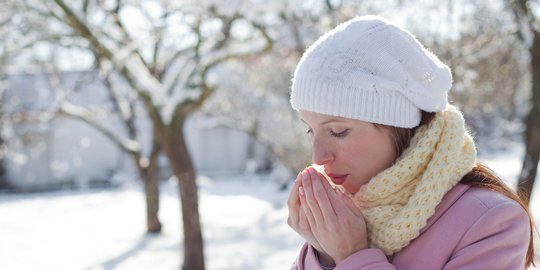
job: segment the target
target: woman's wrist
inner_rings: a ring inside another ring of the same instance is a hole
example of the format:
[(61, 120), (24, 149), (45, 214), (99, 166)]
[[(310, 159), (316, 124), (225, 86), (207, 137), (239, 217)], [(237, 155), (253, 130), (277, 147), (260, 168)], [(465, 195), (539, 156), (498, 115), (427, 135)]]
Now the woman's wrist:
[(367, 242), (366, 244), (361, 245), (358, 247), (351, 250), (355, 250), (352, 252), (350, 252), (333, 257), (333, 261), (336, 265), (340, 263), (355, 253), (368, 248)]
[(321, 267), (325, 270), (329, 270), (334, 269), (334, 268), (336, 265), (334, 261), (331, 256), (330, 256), (324, 252), (318, 250), (314, 248), (314, 252), (317, 259)]

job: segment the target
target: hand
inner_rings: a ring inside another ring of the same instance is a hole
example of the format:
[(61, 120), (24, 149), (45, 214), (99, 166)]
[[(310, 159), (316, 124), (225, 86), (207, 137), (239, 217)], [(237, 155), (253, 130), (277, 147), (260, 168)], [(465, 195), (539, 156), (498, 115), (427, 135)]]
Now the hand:
[(301, 209), (305, 214), (312, 232), (322, 249), (338, 264), (349, 256), (358, 251), (368, 247), (366, 223), (360, 211), (348, 196), (332, 188), (323, 175), (318, 172), (313, 168), (310, 168), (302, 173), (302, 184), (298, 187), (300, 198), (300, 205)]
[(287, 202), (288, 206), (289, 214), (287, 222), (289, 226), (299, 234), (303, 238), (314, 248), (319, 252), (322, 253), (323, 251), (319, 243), (313, 234), (305, 214), (300, 208), (299, 188), (300, 188), (302, 184), (301, 177), (301, 172), (297, 177), (294, 183)]

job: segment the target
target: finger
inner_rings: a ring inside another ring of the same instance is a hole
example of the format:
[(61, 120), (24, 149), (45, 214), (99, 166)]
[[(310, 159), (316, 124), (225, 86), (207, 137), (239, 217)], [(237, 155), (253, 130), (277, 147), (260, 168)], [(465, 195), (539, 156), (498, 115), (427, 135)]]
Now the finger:
[(291, 189), (289, 197), (287, 202), (289, 206), (293, 206), (299, 203), (298, 189), (301, 185), (301, 173), (299, 173), (296, 178)]
[(330, 197), (332, 202), (336, 204), (336, 208), (335, 208), (337, 216), (342, 216), (343, 214), (347, 214), (351, 213), (355, 215), (356, 216), (362, 216), (362, 214), (359, 208), (355, 205), (353, 201), (349, 196), (338, 189), (336, 189), (334, 195)]
[(299, 189), (301, 182), (300, 175), (299, 173), (294, 183), (292, 188), (287, 202), (289, 213), (289, 217), (288, 221), (291, 226), (295, 224), (298, 224), (299, 220), (299, 207), (300, 209), (299, 198), (298, 189)]
[(316, 197), (324, 220), (330, 221), (331, 220), (335, 220), (336, 215), (331, 202), (329, 196), (328, 192), (333, 192), (332, 187), (329, 191), (324, 185), (323, 182), (327, 182), (323, 175), (314, 169), (310, 169), (309, 172), (311, 176), (314, 195)]
[(363, 215), (359, 207), (356, 206), (356, 205), (350, 197), (345, 194), (341, 193), (340, 198), (341, 196), (341, 199), (348, 208), (350, 210), (357, 216), (361, 216)]
[(300, 228), (305, 232), (310, 232), (312, 235), (310, 224), (309, 226), (309, 222), (305, 213), (304, 210), (300, 210), (298, 214), (299, 221), (298, 222)]
[(331, 203), (333, 203), (333, 199), (337, 198), (340, 194), (342, 194), (338, 187), (337, 186), (335, 187), (331, 185), (324, 175), (320, 174), (323, 180), (324, 181), (321, 181), (326, 190)]
[(305, 211), (300, 211), (299, 214), (299, 227), (303, 233), (302, 236), (303, 237), (308, 241), (310, 245), (316, 247), (316, 246), (320, 248), (320, 246), (312, 228), (304, 212)]
[(333, 191), (334, 194), (336, 192), (336, 188), (335, 188), (331, 185), (330, 185), (329, 181), (322, 173), (318, 172), (317, 172), (320, 176), (323, 181), (322, 182), (322, 183), (326, 190), (331, 191)]
[[(324, 218), (321, 212), (318, 200), (315, 196), (313, 190), (313, 183), (314, 179), (309, 172), (312, 169), (308, 169), (308, 170), (302, 173), (302, 183), (303, 189), (298, 189), (304, 192), (304, 197), (306, 201), (306, 205), (312, 210), (310, 211), (315, 221), (324, 222)], [(303, 200), (301, 204), (304, 204)], [(308, 218), (309, 220), (309, 215)]]
[(345, 199), (346, 195), (341, 192), (337, 187), (335, 188), (331, 187), (329, 183), (326, 181), (327, 192), (328, 196), (330, 202), (334, 208), (334, 212), (338, 217), (343, 215), (345, 212), (349, 213), (352, 211), (349, 206), (344, 199)]
[(315, 218), (308, 204), (305, 193), (304, 187), (300, 186), (299, 189), (300, 199), (301, 203), (300, 204), (300, 208), (307, 220), (310, 228), (314, 229), (312, 228), (317, 224), (315, 220)]

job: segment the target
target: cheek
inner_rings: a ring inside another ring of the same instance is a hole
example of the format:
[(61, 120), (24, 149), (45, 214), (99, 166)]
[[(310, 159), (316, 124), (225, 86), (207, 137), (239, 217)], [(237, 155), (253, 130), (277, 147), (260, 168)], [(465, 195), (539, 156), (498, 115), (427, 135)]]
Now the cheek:
[(350, 164), (360, 169), (364, 170), (366, 174), (373, 176), (379, 172), (391, 166), (395, 159), (395, 150), (390, 139), (380, 134), (381, 137), (361, 140), (357, 140), (349, 145), (345, 146), (346, 155), (343, 156), (350, 160), (349, 161), (356, 164)]
[(377, 152), (379, 153), (378, 157), (379, 157), (381, 162), (386, 164), (386, 168), (390, 166), (395, 161), (396, 157), (396, 150), (394, 146), (394, 144), (390, 138), (382, 137), (380, 138), (385, 138), (380, 140), (379, 140), (377, 144), (373, 144), (378, 150)]

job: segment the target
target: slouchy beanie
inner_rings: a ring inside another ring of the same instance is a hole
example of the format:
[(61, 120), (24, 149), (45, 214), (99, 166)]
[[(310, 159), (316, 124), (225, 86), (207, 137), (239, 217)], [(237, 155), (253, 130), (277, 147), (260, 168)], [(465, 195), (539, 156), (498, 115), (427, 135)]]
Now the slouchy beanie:
[(434, 112), (445, 110), (447, 102), (447, 93), (452, 85), (452, 77), (450, 69), (433, 54), (423, 47), (412, 34), (405, 30), (380, 17), (368, 15), (357, 17), (338, 26), (318, 39), (303, 55), (294, 73), (291, 95), (291, 105), (296, 110), (304, 110), (328, 115), (337, 116), (397, 127), (410, 128), (417, 126), (421, 118), (421, 111)]

